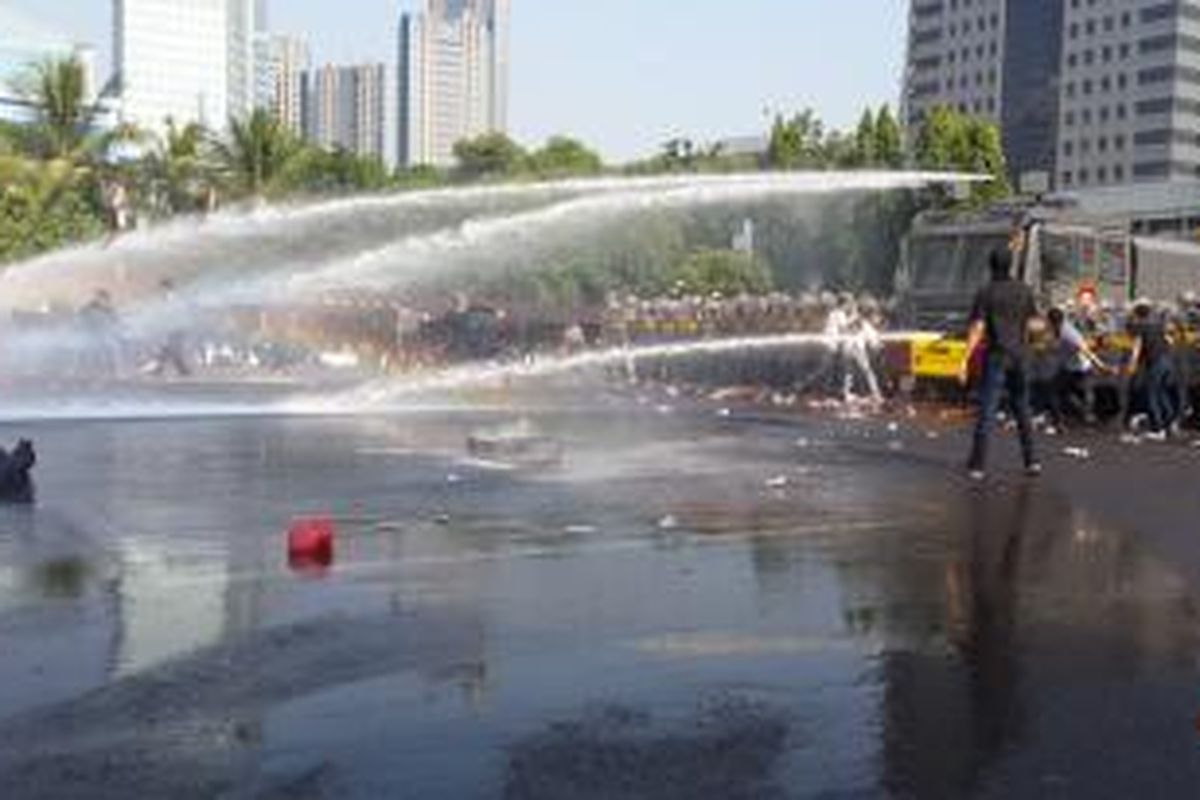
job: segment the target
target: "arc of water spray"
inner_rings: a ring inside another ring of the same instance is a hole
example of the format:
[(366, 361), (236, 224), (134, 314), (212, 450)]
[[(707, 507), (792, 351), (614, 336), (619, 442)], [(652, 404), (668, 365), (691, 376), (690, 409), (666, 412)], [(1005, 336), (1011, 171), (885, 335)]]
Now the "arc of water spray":
[[(600, 227), (622, 217), (648, 210), (691, 207), (782, 196), (824, 194), (846, 191), (878, 191), (917, 187), (940, 181), (973, 180), (973, 176), (930, 173), (863, 172), (859, 173), (805, 173), (704, 176), (668, 181), (631, 182), (632, 189), (570, 199), (543, 208), (506, 215), (470, 218), (449, 228), (408, 236), (371, 251), (298, 272), (263, 275), (234, 286), (206, 291), (200, 301), (217, 303), (233, 299), (247, 300), (268, 295), (286, 301), (337, 289), (396, 290), (417, 284), (428, 275), (422, 271), (435, 268), (440, 279), (477, 257), (494, 264), (509, 255), (528, 256), (530, 247), (568, 242), (588, 228)], [(527, 248), (512, 253), (515, 245)]]
[[(669, 359), (708, 354), (718, 354), (791, 348), (820, 348), (828, 352), (840, 346), (859, 344), (861, 340), (854, 336), (837, 336), (815, 333), (790, 333), (658, 344), (623, 346), (565, 356), (538, 358), (523, 362), (455, 367), (418, 377), (406, 377), (376, 380), (331, 397), (296, 397), (281, 404), (279, 409), (289, 414), (336, 415), (368, 411), (402, 410), (408, 407), (406, 400), (417, 399), (425, 395), (539, 379), (595, 369), (636, 365), (640, 361), (650, 359)], [(891, 332), (878, 337), (885, 343), (909, 341), (911, 333)]]

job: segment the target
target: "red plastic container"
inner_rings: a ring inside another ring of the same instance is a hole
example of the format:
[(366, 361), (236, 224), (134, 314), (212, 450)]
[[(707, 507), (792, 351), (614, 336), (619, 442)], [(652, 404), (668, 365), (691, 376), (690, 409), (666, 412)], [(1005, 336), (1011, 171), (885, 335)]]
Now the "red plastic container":
[(333, 564), (334, 556), (335, 525), (329, 517), (306, 517), (293, 520), (288, 529), (287, 542), (289, 564), (295, 569), (309, 570), (315, 568), (326, 568)]

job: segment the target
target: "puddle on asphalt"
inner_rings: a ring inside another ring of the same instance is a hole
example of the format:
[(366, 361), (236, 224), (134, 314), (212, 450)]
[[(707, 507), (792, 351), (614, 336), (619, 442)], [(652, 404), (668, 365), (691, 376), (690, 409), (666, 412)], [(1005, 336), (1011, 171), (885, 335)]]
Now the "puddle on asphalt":
[[(100, 780), (117, 794), (187, 796), (187, 787), (244, 786), (369, 798), (403, 792), (444, 797), (820, 796), (824, 793), (911, 796), (1035, 796), (1053, 790), (1075, 796), (1168, 796), (1200, 780), (1196, 743), (1198, 620), (1188, 585), (1133, 537), (1110, 530), (1043, 487), (1017, 483), (972, 491), (935, 468), (793, 443), (814, 433), (747, 429), (739, 440), (725, 422), (646, 413), (654, 421), (557, 421), (577, 449), (566, 461), (584, 466), (571, 480), (479, 471), (439, 456), (363, 457), (389, 430), (377, 421), (240, 421), (106, 426), (43, 431), (43, 508), (0, 529), (0, 782), (24, 774), (51, 796), (69, 797)], [(344, 522), (333, 565), (319, 581), (288, 572), (281, 532), (297, 513), (329, 513)], [(207, 447), (203, 471), (151, 458), (166, 436), (178, 448)], [(424, 420), (439, 448), (476, 423), (458, 418)], [(169, 464), (150, 474), (121, 465)], [(92, 523), (54, 528), (53, 518)]]

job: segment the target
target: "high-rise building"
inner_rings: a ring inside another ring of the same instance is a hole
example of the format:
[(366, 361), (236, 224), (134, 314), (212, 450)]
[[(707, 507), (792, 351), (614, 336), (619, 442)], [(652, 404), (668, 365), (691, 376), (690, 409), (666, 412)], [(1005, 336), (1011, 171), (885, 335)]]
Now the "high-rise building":
[(1143, 182), (1200, 180), (1200, 142), (1194, 132), (1200, 119), (1200, 3), (1153, 0), (913, 0), (910, 6), (908, 52), (904, 94), (905, 115), (911, 128), (934, 106), (943, 105), (994, 120), (1000, 125), (1012, 172), (1047, 172), (1053, 188), (1070, 189)]
[(266, 12), (262, 0), (114, 0), (114, 59), (121, 86), (123, 119), (150, 130), (162, 130), (168, 117), (180, 124), (197, 122), (218, 130), (226, 126), (230, 117), (245, 117), (254, 105), (256, 93), (255, 34), (264, 26), (259, 16)]
[(399, 164), (409, 166), (422, 164), (445, 165), (453, 161), (453, 147), (458, 141), (488, 132), (507, 131), (510, 0), (426, 0), (423, 12), (402, 14), (398, 40), (397, 153)]
[(26, 97), (26, 84), (31, 80), (31, 68), (48, 60), (77, 59), (83, 68), (85, 86), (84, 97), (91, 103), (99, 89), (95, 77), (95, 50), (89, 46), (76, 43), (13, 9), (0, 7), (0, 96), (0, 120), (22, 123), (33, 120), (35, 112)]
[(257, 106), (269, 111), (290, 131), (298, 135), (303, 134), (303, 112), (302, 75), (310, 69), (310, 56), (307, 42), (294, 37), (281, 35), (260, 36), (258, 61), (259, 73)]
[(385, 127), (386, 67), (382, 64), (349, 66), (325, 66), (303, 74), (301, 81), (304, 98), (304, 133), (308, 140), (325, 148), (341, 148), (361, 156), (385, 157)]

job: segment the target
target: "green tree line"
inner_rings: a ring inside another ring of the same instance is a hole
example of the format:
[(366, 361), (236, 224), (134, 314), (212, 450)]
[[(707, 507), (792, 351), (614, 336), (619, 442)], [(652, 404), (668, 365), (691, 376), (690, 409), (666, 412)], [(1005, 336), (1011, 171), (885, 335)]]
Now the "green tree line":
[[(913, 136), (907, 150), (899, 125), (888, 107), (865, 110), (856, 129), (846, 132), (828, 129), (811, 109), (774, 119), (762, 153), (725, 153), (720, 146), (703, 147), (686, 138), (669, 139), (652, 158), (617, 167), (605, 164), (598, 153), (577, 139), (559, 135), (530, 150), (500, 132), (461, 141), (454, 147), (455, 165), (448, 169), (421, 166), (390, 172), (381, 160), (315, 146), (300, 139), (265, 111), (232, 121), (221, 136), (195, 125), (178, 126), (169, 121), (160, 136), (126, 126), (96, 134), (94, 123), (98, 110), (87, 103), (82, 67), (74, 60), (48, 61), (31, 69), (24, 91), (37, 116), (33, 125), (0, 125), (0, 264), (103, 234), (107, 227), (106, 188), (120, 183), (136, 216), (152, 219), (206, 211), (217, 202), (270, 201), (300, 196), (400, 190), (489, 181), (545, 180), (577, 176), (808, 169), (898, 169), (906, 167), (977, 172), (993, 175), (993, 181), (975, 187), (974, 201), (983, 202), (1009, 193), (996, 127), (948, 109), (934, 109)], [(136, 157), (112, 158), (122, 150)]]

